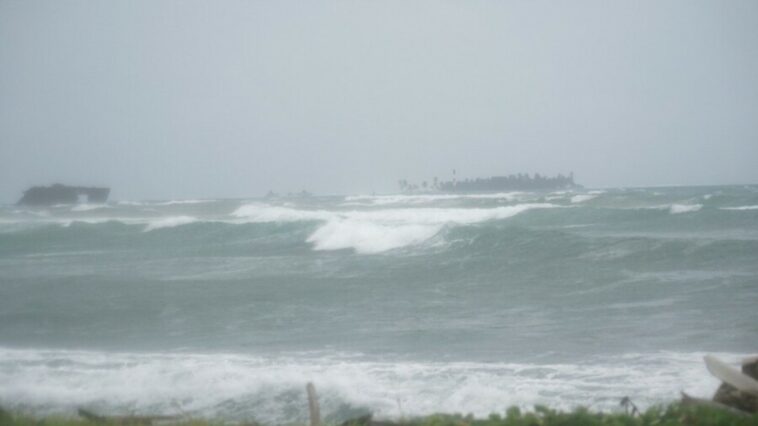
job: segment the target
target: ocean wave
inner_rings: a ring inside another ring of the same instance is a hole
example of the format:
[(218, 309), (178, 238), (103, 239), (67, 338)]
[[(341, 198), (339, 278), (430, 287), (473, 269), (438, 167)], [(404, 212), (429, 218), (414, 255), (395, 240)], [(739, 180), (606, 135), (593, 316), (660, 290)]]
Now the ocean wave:
[(722, 210), (740, 211), (753, 210), (758, 210), (758, 205), (746, 205), (746, 206), (726, 207), (719, 208)]
[(344, 220), (334, 220), (320, 227), (308, 237), (307, 241), (313, 244), (315, 250), (327, 250), (354, 249), (357, 253), (366, 254), (378, 253), (393, 249), (420, 244), (431, 238), (440, 231), (443, 225), (421, 225), (417, 224), (397, 225), (392, 226), (385, 224), (366, 221)]
[(465, 199), (480, 199), (514, 201), (526, 193), (519, 191), (514, 192), (492, 193), (466, 194), (405, 194), (383, 195), (358, 195), (345, 197), (345, 201), (344, 205), (361, 205), (365, 204), (374, 205), (409, 204), (418, 204), (429, 203), (437, 201)]
[(531, 209), (540, 209), (558, 207), (553, 204), (543, 203), (523, 204), (490, 208), (403, 208), (361, 211), (355, 210), (345, 211), (303, 210), (255, 203), (239, 207), (232, 215), (246, 222), (273, 222), (318, 221), (326, 222), (310, 235), (307, 241), (313, 244), (316, 250), (354, 249), (357, 253), (377, 253), (397, 248), (420, 244), (428, 240), (438, 233), (446, 225), (469, 225), (492, 220), (506, 219)]
[(560, 207), (554, 204), (546, 203), (529, 203), (489, 208), (403, 208), (372, 210), (309, 210), (275, 206), (255, 203), (241, 206), (231, 215), (248, 222), (281, 222), (304, 221), (356, 220), (402, 224), (412, 223), (423, 224), (443, 224), (447, 223), (470, 224), (489, 220), (504, 219), (528, 210), (535, 209)]
[(125, 200), (121, 200), (116, 202), (117, 205), (124, 206), (159, 206), (182, 205), (201, 204), (214, 202), (217, 200), (199, 199), (187, 199), (185, 200), (178, 200), (156, 201), (147, 201)]
[(231, 213), (231, 216), (242, 219), (248, 222), (286, 222), (309, 221), (316, 221), (329, 220), (335, 217), (335, 213), (331, 211), (298, 209), (290, 207), (273, 206), (273, 205), (258, 203), (252, 203), (241, 206)]
[(597, 194), (579, 194), (571, 197), (570, 201), (572, 202), (570, 203), (580, 203), (588, 201), (593, 199), (597, 197), (599, 195)]
[[(199, 217), (187, 215), (136, 217), (97, 216), (57, 217), (32, 222), (24, 221), (18, 222), (33, 227), (52, 225), (68, 227), (78, 224), (94, 225), (112, 223), (130, 226), (142, 226), (144, 232), (203, 223), (234, 225), (274, 223), (318, 222), (317, 228), (304, 240), (316, 250), (329, 250), (352, 249), (361, 254), (378, 253), (398, 248), (418, 245), (430, 240), (446, 226), (462, 226), (509, 218), (532, 209), (546, 209), (560, 206), (547, 203), (529, 203), (489, 208), (391, 208), (372, 210), (311, 210), (257, 203), (251, 203), (239, 207), (228, 216)], [(9, 221), (8, 225), (12, 228), (15, 222)], [(29, 229), (25, 226), (19, 229)]]
[[(303, 421), (308, 418), (304, 387), (306, 382), (314, 382), (320, 395), (322, 413), (326, 419), (341, 420), (361, 412), (371, 412), (380, 418), (395, 418), (443, 412), (471, 413), (482, 416), (516, 405), (527, 408), (539, 403), (562, 409), (588, 405), (597, 410), (615, 410), (621, 397), (628, 396), (641, 407), (676, 400), (682, 390), (701, 396), (710, 395), (719, 383), (704, 370), (701, 353), (662, 352), (613, 356), (596, 356), (579, 363), (524, 363), (373, 361), (357, 355), (260, 357), (240, 354), (140, 353), (19, 349), (0, 349), (0, 401), (10, 408), (21, 407), (43, 414), (72, 412), (78, 407), (95, 407), (103, 413), (186, 413), (195, 416), (256, 420), (277, 424)], [(736, 362), (742, 355), (718, 354), (722, 358)]]
[(174, 200), (162, 201), (150, 202), (150, 205), (161, 206), (178, 205), (199, 204), (210, 203), (216, 200), (196, 199), (187, 199), (185, 200)]
[(100, 209), (110, 208), (110, 206), (103, 204), (78, 204), (73, 206), (70, 210), (70, 211), (75, 212), (82, 212), (95, 210)]
[(190, 216), (172, 216), (168, 217), (164, 217), (157, 219), (149, 220), (146, 225), (147, 225), (144, 230), (146, 232), (152, 231), (157, 229), (168, 228), (185, 225), (193, 223), (198, 222), (197, 218)]
[(696, 212), (700, 210), (704, 206), (701, 204), (672, 204), (669, 208), (670, 214), (678, 214)]

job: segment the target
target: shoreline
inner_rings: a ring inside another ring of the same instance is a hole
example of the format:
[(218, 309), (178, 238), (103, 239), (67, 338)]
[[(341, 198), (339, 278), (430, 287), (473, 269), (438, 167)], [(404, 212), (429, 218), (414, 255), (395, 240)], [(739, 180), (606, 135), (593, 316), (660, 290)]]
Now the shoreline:
[(17, 413), (0, 408), (0, 426), (85, 426), (93, 424), (115, 426), (181, 425), (202, 426), (227, 425), (259, 425), (318, 426), (532, 426), (615, 425), (735, 425), (739, 426), (758, 425), (758, 414), (737, 413), (723, 408), (678, 402), (666, 405), (653, 406), (643, 411), (637, 411), (633, 403), (620, 404), (618, 412), (593, 411), (587, 408), (580, 407), (570, 411), (558, 410), (539, 404), (530, 410), (522, 410), (517, 407), (511, 407), (502, 413), (493, 413), (486, 417), (476, 417), (470, 414), (455, 414), (441, 413), (424, 416), (384, 420), (376, 420), (368, 415), (341, 421), (308, 422), (260, 423), (253, 418), (240, 421), (232, 421), (220, 418), (149, 416), (121, 416), (115, 417), (99, 416), (80, 409), (79, 416), (38, 416), (26, 413)]

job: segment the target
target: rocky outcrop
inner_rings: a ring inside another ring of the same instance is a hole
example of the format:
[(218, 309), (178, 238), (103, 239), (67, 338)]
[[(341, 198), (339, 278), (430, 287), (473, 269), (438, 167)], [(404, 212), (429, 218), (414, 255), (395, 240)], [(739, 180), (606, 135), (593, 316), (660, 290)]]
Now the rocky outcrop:
[(18, 202), (19, 205), (42, 206), (46, 206), (58, 204), (75, 204), (81, 201), (85, 201), (91, 203), (103, 203), (107, 201), (110, 192), (110, 188), (94, 187), (77, 187), (58, 184), (54, 184), (50, 186), (35, 186), (25, 191), (22, 197)]
[[(713, 397), (713, 401), (751, 413), (758, 413), (758, 396), (738, 389), (734, 386), (728, 383), (722, 383)], [(758, 380), (758, 357), (753, 357), (743, 361), (741, 370), (743, 374), (754, 379)]]

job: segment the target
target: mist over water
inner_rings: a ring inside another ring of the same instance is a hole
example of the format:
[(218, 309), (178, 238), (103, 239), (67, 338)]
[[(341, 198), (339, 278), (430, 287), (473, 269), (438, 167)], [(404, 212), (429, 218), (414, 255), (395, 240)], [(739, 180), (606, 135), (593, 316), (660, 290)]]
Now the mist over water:
[(84, 405), (106, 412), (159, 412), (283, 422), (306, 419), (302, 388), (308, 380), (317, 384), (326, 418), (338, 420), (371, 411), (384, 418), (454, 410), (484, 415), (514, 404), (613, 409), (624, 395), (643, 406), (677, 399), (680, 389), (707, 397), (717, 386), (702, 367), (701, 355), (713, 351), (731, 362), (755, 349), (758, 319), (758, 187), (727, 186), (472, 194), (431, 194), (254, 199), (127, 201), (34, 209), (12, 205), (0, 206), (0, 403), (41, 413), (66, 413)]

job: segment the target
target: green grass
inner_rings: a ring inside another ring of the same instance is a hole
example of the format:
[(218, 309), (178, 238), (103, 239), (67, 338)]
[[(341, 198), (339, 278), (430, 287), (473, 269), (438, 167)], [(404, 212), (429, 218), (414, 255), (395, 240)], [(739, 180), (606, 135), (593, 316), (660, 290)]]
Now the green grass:
[[(543, 406), (536, 406), (533, 410), (522, 412), (519, 408), (512, 407), (503, 414), (493, 414), (486, 418), (475, 418), (471, 416), (440, 414), (397, 421), (392, 424), (407, 426), (590, 426), (640, 426), (645, 425), (654, 426), (681, 425), (704, 426), (717, 425), (746, 426), (751, 425), (758, 426), (758, 415), (744, 416), (713, 408), (684, 406), (677, 404), (666, 406), (654, 407), (636, 416), (619, 413), (599, 413), (580, 408), (570, 412), (556, 411)], [(0, 426), (91, 426), (95, 423), (76, 417), (45, 417), (39, 418), (26, 415), (15, 415), (0, 409)], [(187, 419), (171, 423), (156, 423), (160, 425), (197, 426), (219, 426), (231, 423), (220, 420)], [(136, 425), (140, 423), (111, 421), (99, 424), (107, 426), (115, 426)], [(349, 423), (353, 426), (362, 426), (367, 424), (366, 418)], [(251, 421), (246, 425), (257, 424)], [(382, 424), (389, 425), (389, 421)]]

